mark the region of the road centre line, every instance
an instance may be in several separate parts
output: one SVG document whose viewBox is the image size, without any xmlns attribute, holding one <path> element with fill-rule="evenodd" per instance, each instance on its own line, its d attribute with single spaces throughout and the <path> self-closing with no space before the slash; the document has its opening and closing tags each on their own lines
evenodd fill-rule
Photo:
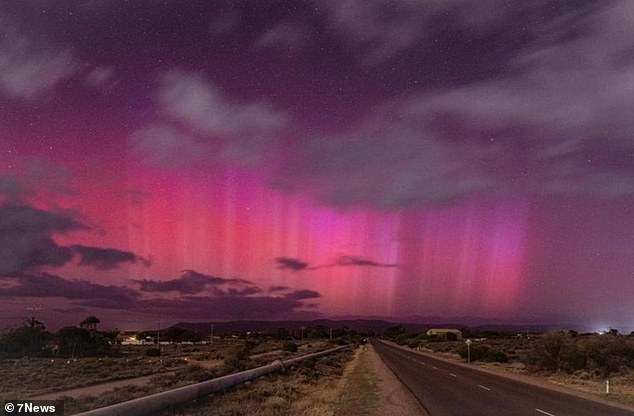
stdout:
<svg viewBox="0 0 634 416">
<path fill-rule="evenodd" d="M 485 390 L 489 391 L 492 389 L 487 387 L 486 386 L 480 385 L 479 385 L 478 385 L 479 387 Z"/>
<path fill-rule="evenodd" d="M 453 373 L 449 373 L 449 375 L 453 377 L 457 377 L 457 375 Z"/>
<path fill-rule="evenodd" d="M 534 409 L 538 412 L 547 416 L 555 416 L 554 414 L 547 412 L 538 408 Z"/>
</svg>

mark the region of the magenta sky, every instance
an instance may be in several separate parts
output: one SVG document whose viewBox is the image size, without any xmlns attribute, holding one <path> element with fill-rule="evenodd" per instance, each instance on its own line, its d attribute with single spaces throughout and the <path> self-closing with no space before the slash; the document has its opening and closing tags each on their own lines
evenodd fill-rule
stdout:
<svg viewBox="0 0 634 416">
<path fill-rule="evenodd" d="M 33 306 L 50 327 L 76 323 L 90 313 L 100 317 L 106 326 L 128 328 L 195 319 L 285 319 L 342 316 L 406 316 L 479 317 L 513 322 L 578 324 L 634 330 L 634 78 L 634 8 L 629 1 L 537 1 L 524 4 L 501 1 L 355 1 L 207 2 L 122 4 L 105 0 L 90 2 L 16 2 L 0 5 L 0 329 L 21 323 Z"/>
</svg>

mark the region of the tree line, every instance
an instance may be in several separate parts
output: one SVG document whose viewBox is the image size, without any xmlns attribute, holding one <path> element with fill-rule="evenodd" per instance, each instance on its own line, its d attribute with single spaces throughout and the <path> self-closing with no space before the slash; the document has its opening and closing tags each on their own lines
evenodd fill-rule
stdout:
<svg viewBox="0 0 634 416">
<path fill-rule="evenodd" d="M 47 330 L 45 326 L 41 321 L 31 318 L 21 326 L 10 330 L 0 336 L 0 356 L 9 357 L 52 357 L 56 356 L 69 357 L 78 357 L 102 355 L 108 352 L 111 346 L 115 344 L 118 331 L 98 331 L 97 327 L 101 320 L 94 316 L 88 316 L 76 326 L 66 326 L 53 333 Z"/>
</svg>

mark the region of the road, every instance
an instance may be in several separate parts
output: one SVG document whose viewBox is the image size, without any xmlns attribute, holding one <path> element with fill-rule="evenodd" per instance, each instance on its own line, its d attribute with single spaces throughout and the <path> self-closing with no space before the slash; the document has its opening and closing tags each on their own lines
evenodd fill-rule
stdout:
<svg viewBox="0 0 634 416">
<path fill-rule="evenodd" d="M 578 397 L 479 371 L 400 349 L 375 340 L 373 344 L 378 354 L 412 392 L 431 416 L 592 416 L 634 416 L 634 412 L 591 401 Z"/>
</svg>

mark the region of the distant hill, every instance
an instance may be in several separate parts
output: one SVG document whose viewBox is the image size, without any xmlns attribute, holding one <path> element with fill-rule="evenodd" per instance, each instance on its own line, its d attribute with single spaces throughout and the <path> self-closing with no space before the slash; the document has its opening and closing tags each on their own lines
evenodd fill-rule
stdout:
<svg viewBox="0 0 634 416">
<path fill-rule="evenodd" d="M 290 331 L 299 330 L 303 327 L 314 327 L 321 326 L 336 329 L 346 328 L 362 332 L 373 332 L 377 334 L 383 333 L 387 328 L 397 325 L 401 325 L 409 332 L 417 332 L 424 331 L 432 327 L 469 328 L 482 331 L 487 330 L 509 332 L 522 332 L 528 330 L 532 332 L 539 332 L 567 327 L 560 325 L 529 325 L 505 323 L 499 321 L 487 322 L 483 319 L 472 318 L 466 319 L 454 318 L 450 320 L 437 317 L 411 317 L 391 320 L 355 318 L 351 317 L 347 319 L 323 319 L 302 321 L 298 320 L 269 321 L 263 320 L 245 320 L 210 322 L 180 322 L 171 326 L 185 329 L 205 335 L 210 335 L 212 324 L 214 333 L 218 335 L 225 334 L 250 332 L 265 332 L 283 328 Z"/>
<path fill-rule="evenodd" d="M 368 332 L 381 333 L 387 328 L 400 324 L 381 320 L 367 320 L 363 319 L 347 320 L 341 320 L 319 319 L 321 320 L 301 321 L 258 321 L 244 320 L 221 322 L 181 322 L 172 326 L 189 330 L 203 334 L 209 334 L 213 325 L 214 334 L 225 334 L 250 331 L 257 332 L 263 332 L 275 330 L 279 328 L 283 328 L 289 330 L 299 330 L 303 327 L 310 327 L 323 326 L 328 328 L 339 329 L 345 328 L 355 330 L 359 332 Z M 407 331 L 419 331 L 425 329 L 424 325 L 416 324 L 405 324 Z"/>
</svg>

